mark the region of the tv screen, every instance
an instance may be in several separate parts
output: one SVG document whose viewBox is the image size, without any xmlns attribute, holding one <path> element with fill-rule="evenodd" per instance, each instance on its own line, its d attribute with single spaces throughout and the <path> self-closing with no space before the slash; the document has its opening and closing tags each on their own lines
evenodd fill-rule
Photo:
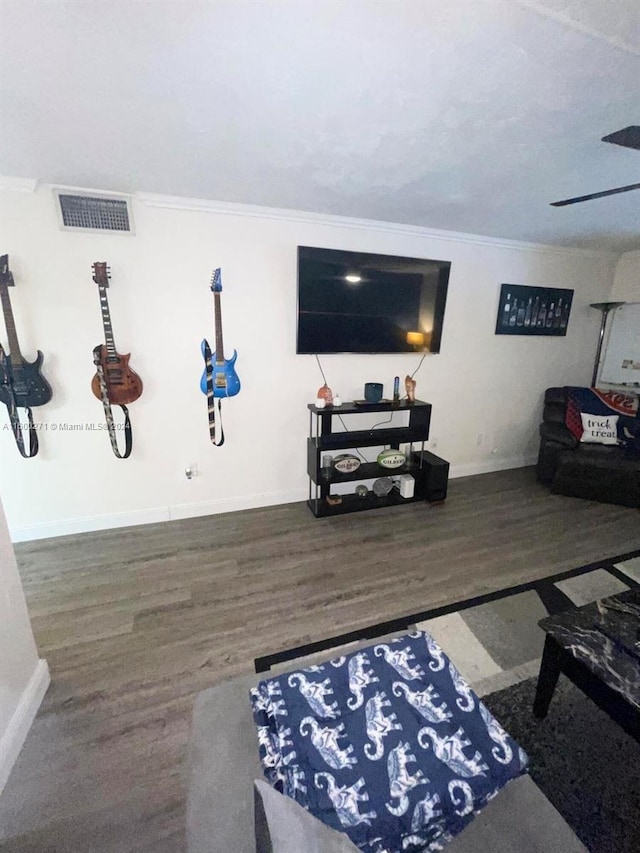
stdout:
<svg viewBox="0 0 640 853">
<path fill-rule="evenodd" d="M 330 353 L 386 353 L 439 352 L 451 262 L 298 246 L 298 303 L 297 354 Z"/>
</svg>

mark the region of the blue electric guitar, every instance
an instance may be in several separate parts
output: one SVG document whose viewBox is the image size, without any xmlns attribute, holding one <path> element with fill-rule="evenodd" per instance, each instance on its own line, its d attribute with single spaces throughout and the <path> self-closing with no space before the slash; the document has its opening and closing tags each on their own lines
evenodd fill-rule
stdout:
<svg viewBox="0 0 640 853">
<path fill-rule="evenodd" d="M 238 353 L 235 349 L 230 359 L 224 359 L 221 307 L 221 295 L 222 289 L 220 268 L 216 268 L 213 273 L 210 287 L 214 295 L 215 329 L 215 351 L 211 352 L 208 342 L 204 339 L 201 346 L 202 352 L 205 362 L 205 369 L 202 376 L 200 386 L 203 393 L 208 395 L 208 373 L 211 377 L 213 396 L 218 398 L 233 397 L 239 393 L 241 386 L 240 380 L 234 368 Z"/>
</svg>

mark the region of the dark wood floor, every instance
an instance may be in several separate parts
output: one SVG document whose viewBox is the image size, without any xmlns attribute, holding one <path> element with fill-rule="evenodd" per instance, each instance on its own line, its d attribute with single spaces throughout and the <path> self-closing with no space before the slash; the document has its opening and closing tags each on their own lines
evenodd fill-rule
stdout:
<svg viewBox="0 0 640 853">
<path fill-rule="evenodd" d="M 532 468 L 452 481 L 447 504 L 436 508 L 422 503 L 318 521 L 300 504 L 26 543 L 16 549 L 40 654 L 48 659 L 53 681 L 0 802 L 0 848 L 8 851 L 131 853 L 184 850 L 185 752 L 195 694 L 232 674 L 251 671 L 254 657 L 557 572 L 640 548 L 640 514 L 636 510 L 553 496 L 535 482 Z"/>
</svg>

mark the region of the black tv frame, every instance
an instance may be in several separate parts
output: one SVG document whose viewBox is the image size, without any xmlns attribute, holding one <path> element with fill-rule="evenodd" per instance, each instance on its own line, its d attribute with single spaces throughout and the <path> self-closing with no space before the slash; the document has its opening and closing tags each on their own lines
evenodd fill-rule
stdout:
<svg viewBox="0 0 640 853">
<path fill-rule="evenodd" d="M 452 262 L 430 258 L 420 258 L 336 249 L 298 245 L 297 253 L 296 354 L 374 354 L 395 355 L 423 353 L 436 354 L 440 352 L 448 287 Z M 385 264 L 413 266 L 432 265 L 439 268 L 434 305 L 433 324 L 430 343 L 421 347 L 410 347 L 408 344 L 406 349 L 315 349 L 300 349 L 300 319 L 301 315 L 300 300 L 300 261 L 302 252 L 318 253 L 319 260 L 325 255 L 328 261 L 332 255 L 335 261 L 344 263 L 345 267 L 355 269 L 370 266 L 375 267 L 376 261 L 384 267 Z"/>
</svg>

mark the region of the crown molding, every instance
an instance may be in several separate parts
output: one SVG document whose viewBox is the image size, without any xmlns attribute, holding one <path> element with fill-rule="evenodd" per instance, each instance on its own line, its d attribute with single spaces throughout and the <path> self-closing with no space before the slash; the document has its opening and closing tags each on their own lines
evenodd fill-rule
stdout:
<svg viewBox="0 0 640 853">
<path fill-rule="evenodd" d="M 75 194 L 83 196 L 102 197 L 122 200 L 134 198 L 132 193 L 113 191 L 90 187 L 82 187 L 71 185 L 57 183 L 46 185 L 56 194 L 63 193 Z"/>
<path fill-rule="evenodd" d="M 119 193 L 106 190 L 60 184 L 50 184 L 51 189 L 96 194 L 118 198 L 128 198 L 153 208 L 212 213 L 225 216 L 236 216 L 358 230 L 365 230 L 455 243 L 498 248 L 516 251 L 542 252 L 559 255 L 598 258 L 612 260 L 640 255 L 640 249 L 622 253 L 607 250 L 562 246 L 515 240 L 385 221 L 351 217 L 289 209 L 150 193 Z M 37 179 L 4 176 L 0 175 L 0 190 L 34 193 L 40 185 Z"/>
<path fill-rule="evenodd" d="M 415 237 L 436 239 L 440 241 L 495 247 L 519 251 L 530 251 L 595 258 L 616 259 L 620 253 L 603 250 L 542 244 L 431 228 L 377 220 L 356 218 L 288 209 L 147 193 L 135 193 L 135 199 L 148 207 L 166 209 L 213 213 L 218 215 L 256 218 L 341 228 L 360 229 Z"/>
<path fill-rule="evenodd" d="M 38 179 L 14 177 L 0 175 L 0 191 L 14 191 L 19 192 L 34 193 L 38 185 Z"/>
</svg>

